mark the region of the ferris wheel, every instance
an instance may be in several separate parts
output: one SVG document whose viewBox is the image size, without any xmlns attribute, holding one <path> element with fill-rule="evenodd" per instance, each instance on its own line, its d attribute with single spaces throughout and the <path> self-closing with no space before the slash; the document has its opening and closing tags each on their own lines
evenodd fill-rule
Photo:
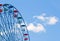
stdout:
<svg viewBox="0 0 60 41">
<path fill-rule="evenodd" d="M 29 35 L 27 29 L 27 27 L 21 14 L 22 13 L 18 13 L 20 12 L 13 6 L 9 4 L 0 4 L 0 41 L 29 41 Z"/>
</svg>

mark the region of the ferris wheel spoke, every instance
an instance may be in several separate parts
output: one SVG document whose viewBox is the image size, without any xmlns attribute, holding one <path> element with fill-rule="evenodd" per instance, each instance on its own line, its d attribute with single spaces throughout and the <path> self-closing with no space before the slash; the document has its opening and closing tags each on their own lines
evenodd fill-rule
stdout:
<svg viewBox="0 0 60 41">
<path fill-rule="evenodd" d="M 0 28 L 2 29 L 2 32 L 0 32 L 1 37 L 3 36 L 3 37 L 6 36 L 5 38 L 8 38 L 9 39 L 8 37 L 8 34 L 1 25 Z M 3 36 L 3 35 L 5 35 Z"/>
<path fill-rule="evenodd" d="M 8 41 L 6 39 L 0 35 L 0 38 L 1 36 L 4 40 L 5 39 L 5 41 Z"/>
</svg>

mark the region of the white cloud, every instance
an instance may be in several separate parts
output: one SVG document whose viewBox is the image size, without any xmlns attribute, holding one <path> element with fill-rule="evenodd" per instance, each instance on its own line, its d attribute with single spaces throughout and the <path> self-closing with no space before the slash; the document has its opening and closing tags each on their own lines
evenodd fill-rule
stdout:
<svg viewBox="0 0 60 41">
<path fill-rule="evenodd" d="M 41 19 L 39 20 L 45 21 L 45 20 L 44 16 L 34 16 L 34 18 Z"/>
<path fill-rule="evenodd" d="M 42 15 L 38 16 L 33 16 L 33 18 L 35 18 L 39 19 L 43 21 L 45 21 L 45 15 L 47 14 L 43 13 Z"/>
<path fill-rule="evenodd" d="M 38 32 L 45 32 L 46 31 L 43 25 L 41 24 L 37 24 L 37 26 L 36 26 L 32 23 L 30 23 L 27 27 L 27 28 L 29 31 Z"/>
<path fill-rule="evenodd" d="M 56 24 L 58 22 L 58 18 L 54 16 L 51 16 L 47 17 L 46 14 L 43 14 L 39 16 L 33 16 L 33 17 L 45 22 L 46 23 L 50 25 Z"/>
<path fill-rule="evenodd" d="M 55 24 L 59 21 L 58 20 L 57 18 L 53 16 L 54 17 L 50 17 L 48 23 L 48 24 L 53 25 L 51 24 Z"/>
</svg>

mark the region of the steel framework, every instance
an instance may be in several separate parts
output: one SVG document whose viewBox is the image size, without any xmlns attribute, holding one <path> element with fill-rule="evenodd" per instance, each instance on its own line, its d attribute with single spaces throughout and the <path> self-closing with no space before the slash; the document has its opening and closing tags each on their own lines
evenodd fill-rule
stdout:
<svg viewBox="0 0 60 41">
<path fill-rule="evenodd" d="M 0 4 L 0 41 L 29 41 L 29 35 L 27 29 L 27 27 L 21 14 L 20 12 L 19 14 L 19 12 L 15 7 L 10 4 Z"/>
</svg>

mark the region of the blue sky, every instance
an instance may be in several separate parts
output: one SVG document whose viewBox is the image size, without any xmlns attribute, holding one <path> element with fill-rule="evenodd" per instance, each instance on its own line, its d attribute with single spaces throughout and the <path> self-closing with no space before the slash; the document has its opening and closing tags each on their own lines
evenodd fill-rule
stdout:
<svg viewBox="0 0 60 41">
<path fill-rule="evenodd" d="M 0 3 L 4 4 L 5 3 L 11 4 L 17 8 L 22 15 L 27 25 L 27 27 L 30 27 L 28 28 L 30 36 L 29 34 L 30 38 L 30 40 L 33 41 L 60 41 L 60 25 L 59 27 L 60 23 L 60 0 L 0 0 Z"/>
</svg>

